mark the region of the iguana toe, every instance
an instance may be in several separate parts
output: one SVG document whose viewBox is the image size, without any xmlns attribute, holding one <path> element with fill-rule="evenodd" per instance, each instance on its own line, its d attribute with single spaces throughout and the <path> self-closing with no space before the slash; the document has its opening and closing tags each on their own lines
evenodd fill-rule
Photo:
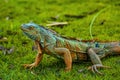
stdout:
<svg viewBox="0 0 120 80">
<path fill-rule="evenodd" d="M 99 73 L 98 68 L 111 68 L 108 66 L 104 66 L 101 64 L 95 64 L 93 65 L 89 67 L 88 66 L 88 70 L 91 70 L 94 74 L 95 72 L 101 75 L 104 74 L 100 72 Z"/>
<path fill-rule="evenodd" d="M 23 64 L 24 68 L 29 68 L 31 71 L 32 68 L 38 66 L 34 63 L 30 64 Z"/>
</svg>

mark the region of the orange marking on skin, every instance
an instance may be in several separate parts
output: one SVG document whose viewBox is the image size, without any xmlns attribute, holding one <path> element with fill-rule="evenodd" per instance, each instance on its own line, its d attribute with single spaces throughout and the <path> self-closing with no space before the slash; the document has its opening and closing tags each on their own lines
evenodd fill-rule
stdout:
<svg viewBox="0 0 120 80">
<path fill-rule="evenodd" d="M 112 51 L 117 53 L 120 54 L 120 46 L 117 46 L 111 49 Z"/>
<path fill-rule="evenodd" d="M 76 53 L 77 55 L 78 60 L 87 60 L 87 55 L 84 53 Z M 78 45 L 75 46 L 76 52 L 80 52 L 80 47 L 79 49 Z"/>
<path fill-rule="evenodd" d="M 98 42 L 102 43 L 113 42 L 118 42 L 120 41 L 115 41 L 103 40 L 103 41 L 98 39 L 95 39 L 91 40 L 81 40 L 81 42 Z"/>
<path fill-rule="evenodd" d="M 77 53 L 78 59 L 79 60 L 87 60 L 87 54 L 81 53 Z"/>
<path fill-rule="evenodd" d="M 70 50 L 74 50 L 74 49 L 68 41 L 65 41 L 65 47 Z M 74 52 L 70 51 L 70 52 L 72 59 L 72 60 L 76 60 L 77 58 L 76 52 Z"/>
<path fill-rule="evenodd" d="M 76 53 L 73 53 L 72 51 L 71 56 L 73 61 L 77 59 L 77 57 Z"/>
<path fill-rule="evenodd" d="M 56 46 L 59 47 L 63 47 L 63 45 L 61 41 L 57 39 L 56 42 Z"/>
<path fill-rule="evenodd" d="M 80 51 L 80 47 L 79 49 L 78 45 L 76 45 L 75 48 L 76 51 Z"/>
<path fill-rule="evenodd" d="M 65 40 L 65 46 L 67 49 L 71 49 L 71 46 L 69 42 Z"/>
</svg>

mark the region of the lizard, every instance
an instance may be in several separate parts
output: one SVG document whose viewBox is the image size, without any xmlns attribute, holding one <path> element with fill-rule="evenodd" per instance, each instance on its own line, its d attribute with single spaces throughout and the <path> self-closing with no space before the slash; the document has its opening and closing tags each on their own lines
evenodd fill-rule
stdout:
<svg viewBox="0 0 120 80">
<path fill-rule="evenodd" d="M 91 61 L 93 65 L 89 66 L 88 69 L 95 73 L 102 74 L 98 69 L 99 68 L 111 68 L 111 67 L 103 65 L 101 59 L 109 55 L 119 55 L 120 53 L 120 44 L 119 40 L 118 42 L 91 42 L 93 41 L 88 42 L 76 39 L 72 39 L 67 37 L 64 37 L 60 35 L 54 31 L 50 29 L 44 27 L 35 23 L 26 23 L 21 25 L 21 29 L 26 36 L 27 36 L 34 41 L 37 47 L 38 53 L 36 57 L 34 62 L 31 64 L 26 64 L 22 65 L 26 68 L 28 68 L 32 69 L 34 67 L 38 66 L 41 61 L 43 57 L 44 52 L 45 53 L 49 55 L 53 56 L 57 58 L 63 59 L 65 63 L 66 67 L 65 66 L 65 71 L 70 71 L 72 68 L 72 62 L 78 61 L 78 62 L 83 60 L 90 61 Z"/>
</svg>

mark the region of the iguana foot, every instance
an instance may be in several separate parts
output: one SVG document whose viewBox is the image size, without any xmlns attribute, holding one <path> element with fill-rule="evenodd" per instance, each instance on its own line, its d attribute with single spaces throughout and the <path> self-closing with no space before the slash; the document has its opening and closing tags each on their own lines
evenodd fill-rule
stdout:
<svg viewBox="0 0 120 80">
<path fill-rule="evenodd" d="M 24 68 L 29 68 L 31 71 L 32 68 L 38 66 L 34 63 L 30 64 L 23 64 Z"/>
<path fill-rule="evenodd" d="M 65 72 L 67 72 L 71 71 L 71 67 L 69 68 L 70 67 L 66 67 L 65 70 Z"/>
<path fill-rule="evenodd" d="M 89 67 L 88 66 L 88 70 L 91 70 L 94 74 L 96 72 L 101 75 L 104 73 L 99 72 L 97 68 L 111 68 L 108 66 L 104 66 L 101 64 L 95 64 L 93 65 Z"/>
</svg>

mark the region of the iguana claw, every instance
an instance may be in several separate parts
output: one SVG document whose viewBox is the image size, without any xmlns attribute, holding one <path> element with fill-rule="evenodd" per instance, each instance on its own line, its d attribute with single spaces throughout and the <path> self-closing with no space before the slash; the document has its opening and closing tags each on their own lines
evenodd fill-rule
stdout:
<svg viewBox="0 0 120 80">
<path fill-rule="evenodd" d="M 24 68 L 29 68 L 31 71 L 32 68 L 38 66 L 34 63 L 30 64 L 23 64 Z"/>
<path fill-rule="evenodd" d="M 89 67 L 88 66 L 88 70 L 92 70 L 93 73 L 97 72 L 98 74 L 102 75 L 104 73 L 99 72 L 97 68 L 111 68 L 108 66 L 104 66 L 101 64 L 95 64 L 93 65 Z"/>
</svg>

